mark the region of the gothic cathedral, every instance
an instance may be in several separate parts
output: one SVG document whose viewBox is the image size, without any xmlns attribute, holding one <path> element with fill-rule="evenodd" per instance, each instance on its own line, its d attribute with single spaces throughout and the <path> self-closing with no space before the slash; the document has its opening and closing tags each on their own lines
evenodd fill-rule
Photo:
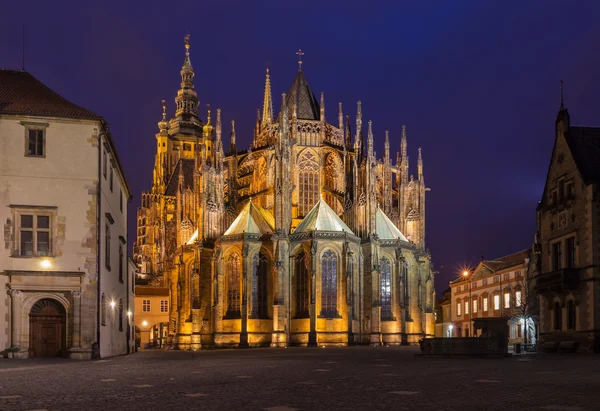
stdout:
<svg viewBox="0 0 600 411">
<path fill-rule="evenodd" d="M 137 213 L 137 239 L 133 255 L 141 273 L 149 277 L 153 285 L 170 288 L 169 344 L 179 349 L 262 346 L 333 346 L 363 344 L 416 344 L 420 338 L 434 335 L 434 273 L 429 252 L 425 249 L 425 188 L 421 152 L 419 148 L 417 178 L 409 177 L 406 129 L 402 127 L 400 151 L 392 164 L 387 130 L 383 159 L 375 158 L 372 125 L 369 120 L 365 145 L 360 101 L 358 105 L 354 131 L 339 102 L 336 125 L 326 122 L 324 93 L 318 101 L 308 84 L 301 63 L 288 94 L 283 94 L 278 115 L 273 110 L 269 73 L 267 69 L 262 115 L 258 113 L 250 148 L 238 149 L 234 120 L 231 124 L 230 147 L 223 145 L 221 111 L 217 109 L 213 126 L 210 110 L 205 122 L 199 118 L 199 102 L 194 86 L 188 35 L 174 117 L 168 121 L 164 105 L 158 132 L 152 191 L 142 194 L 142 204 Z"/>
</svg>

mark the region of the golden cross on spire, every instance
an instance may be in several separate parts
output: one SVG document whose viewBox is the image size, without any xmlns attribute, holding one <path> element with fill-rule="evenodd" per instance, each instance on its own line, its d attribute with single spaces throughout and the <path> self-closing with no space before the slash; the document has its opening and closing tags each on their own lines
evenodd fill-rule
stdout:
<svg viewBox="0 0 600 411">
<path fill-rule="evenodd" d="M 299 71 L 301 71 L 302 67 L 302 57 L 304 54 L 304 53 L 300 48 L 296 53 L 298 56 Z"/>
<path fill-rule="evenodd" d="M 185 47 L 187 49 L 191 48 L 190 47 L 190 35 L 189 33 L 184 37 Z"/>
</svg>

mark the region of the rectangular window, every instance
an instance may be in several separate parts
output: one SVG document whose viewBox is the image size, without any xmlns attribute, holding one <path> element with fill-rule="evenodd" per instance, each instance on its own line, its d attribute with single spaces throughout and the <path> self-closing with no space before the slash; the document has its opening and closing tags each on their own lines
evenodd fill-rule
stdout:
<svg viewBox="0 0 600 411">
<path fill-rule="evenodd" d="M 488 297 L 484 297 L 483 300 L 483 311 L 486 312 L 488 311 Z"/>
<path fill-rule="evenodd" d="M 168 312 L 168 300 L 161 300 L 160 305 L 160 311 L 161 313 L 165 313 Z"/>
<path fill-rule="evenodd" d="M 467 301 L 465 301 L 465 315 L 468 315 L 469 313 L 469 302 Z"/>
<path fill-rule="evenodd" d="M 149 300 L 144 299 L 143 301 L 142 299 L 142 312 L 150 312 L 151 310 L 151 301 Z"/>
<path fill-rule="evenodd" d="M 457 288 L 457 292 L 460 292 L 461 291 L 461 287 L 459 285 Z"/>
<path fill-rule="evenodd" d="M 521 276 L 521 271 L 516 271 L 515 274 L 515 278 L 520 278 Z"/>
<path fill-rule="evenodd" d="M 111 268 L 111 252 L 110 254 L 111 248 L 111 237 L 110 228 L 109 224 L 105 224 L 105 266 L 110 272 Z"/>
<path fill-rule="evenodd" d="M 566 238 L 565 243 L 566 260 L 565 263 L 566 263 L 565 267 L 568 268 L 574 268 L 575 266 L 575 237 L 571 237 L 567 239 Z"/>
<path fill-rule="evenodd" d="M 475 282 L 477 281 L 473 282 L 471 286 L 473 289 L 477 288 L 477 282 Z"/>
<path fill-rule="evenodd" d="M 500 295 L 494 295 L 494 310 L 499 310 L 500 308 Z"/>
<path fill-rule="evenodd" d="M 562 257 L 561 242 L 556 242 L 552 244 L 552 252 L 553 270 L 560 270 L 562 267 Z"/>
<path fill-rule="evenodd" d="M 574 197 L 574 185 L 572 180 L 571 180 L 566 183 L 566 195 L 567 199 L 573 199 Z"/>
<path fill-rule="evenodd" d="M 107 174 L 107 154 L 105 149 L 103 152 L 103 175 L 106 180 Z"/>
<path fill-rule="evenodd" d="M 119 194 L 120 208 L 121 213 L 123 210 L 123 194 L 122 190 L 120 190 Z"/>
<path fill-rule="evenodd" d="M 551 201 L 550 199 L 551 205 L 552 206 L 556 206 L 558 202 L 558 191 L 559 190 L 555 189 L 551 191 L 550 195 Z"/>
<path fill-rule="evenodd" d="M 504 308 L 510 308 L 510 292 L 509 294 L 508 292 L 504 294 Z"/>
<path fill-rule="evenodd" d="M 487 279 L 483 279 L 482 281 L 482 285 L 485 286 L 487 285 Z"/>
<path fill-rule="evenodd" d="M 521 291 L 519 290 L 518 289 L 515 293 L 515 305 L 516 307 L 520 307 L 522 302 L 521 301 Z"/>
<path fill-rule="evenodd" d="M 461 316 L 462 315 L 461 310 L 461 303 L 459 302 L 457 302 L 457 316 Z"/>
<path fill-rule="evenodd" d="M 499 277 L 497 276 L 495 277 L 494 278 L 494 283 L 498 283 L 499 281 Z"/>
<path fill-rule="evenodd" d="M 191 144 L 187 143 L 183 143 L 183 150 L 186 151 L 191 151 Z"/>
<path fill-rule="evenodd" d="M 122 284 L 124 280 L 123 279 L 124 261 L 123 245 L 119 245 L 119 268 L 118 266 L 119 274 L 119 280 Z"/>
<path fill-rule="evenodd" d="M 35 157 L 45 157 L 45 129 L 31 128 L 26 130 L 27 132 L 27 139 L 26 156 Z"/>
<path fill-rule="evenodd" d="M 476 299 L 474 300 L 473 301 L 473 313 L 477 313 L 478 309 L 478 300 Z"/>
<path fill-rule="evenodd" d="M 521 338 L 522 336 L 522 326 L 520 322 L 518 324 L 517 322 L 516 332 L 517 330 L 516 335 L 517 333 L 517 338 Z"/>
<path fill-rule="evenodd" d="M 504 281 L 508 281 L 510 277 L 510 273 L 506 273 L 505 275 L 504 273 L 503 279 Z"/>
<path fill-rule="evenodd" d="M 113 169 L 112 164 L 110 168 L 109 183 L 110 187 L 110 191 L 113 192 Z"/>
<path fill-rule="evenodd" d="M 17 219 L 19 238 L 19 251 L 18 255 L 26 257 L 41 256 L 47 256 L 51 255 L 51 215 L 48 213 L 39 213 L 27 211 L 19 214 Z"/>
</svg>

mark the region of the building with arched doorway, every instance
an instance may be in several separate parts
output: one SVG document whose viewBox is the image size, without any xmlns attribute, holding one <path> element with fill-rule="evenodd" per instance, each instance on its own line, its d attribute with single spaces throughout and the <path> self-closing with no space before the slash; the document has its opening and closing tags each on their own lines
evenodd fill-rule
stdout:
<svg viewBox="0 0 600 411">
<path fill-rule="evenodd" d="M 17 358 L 58 356 L 81 359 L 109 356 L 128 353 L 132 334 L 129 330 L 130 311 L 133 305 L 131 289 L 133 272 L 127 268 L 127 206 L 130 194 L 107 124 L 103 118 L 64 99 L 27 72 L 18 70 L 0 70 L 0 134 L 3 138 L 0 153 L 0 221 L 2 225 L 2 245 L 0 252 L 0 289 L 8 291 L 0 293 L 0 349 L 3 356 Z"/>
</svg>

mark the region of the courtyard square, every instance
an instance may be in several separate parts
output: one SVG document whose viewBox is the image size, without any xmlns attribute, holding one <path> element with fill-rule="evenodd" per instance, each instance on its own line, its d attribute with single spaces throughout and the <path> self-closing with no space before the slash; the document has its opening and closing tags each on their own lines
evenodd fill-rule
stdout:
<svg viewBox="0 0 600 411">
<path fill-rule="evenodd" d="M 18 361 L 0 360 L 0 410 L 111 410 L 115 409 L 170 410 L 198 409 L 205 410 L 427 410 L 431 409 L 504 410 L 597 410 L 600 403 L 600 357 L 584 355 L 526 355 L 507 358 L 421 357 L 416 347 L 362 347 L 341 348 L 309 348 L 221 350 L 194 352 L 150 350 L 131 355 L 90 362 L 80 362 L 63 359 L 38 359 Z"/>
</svg>

